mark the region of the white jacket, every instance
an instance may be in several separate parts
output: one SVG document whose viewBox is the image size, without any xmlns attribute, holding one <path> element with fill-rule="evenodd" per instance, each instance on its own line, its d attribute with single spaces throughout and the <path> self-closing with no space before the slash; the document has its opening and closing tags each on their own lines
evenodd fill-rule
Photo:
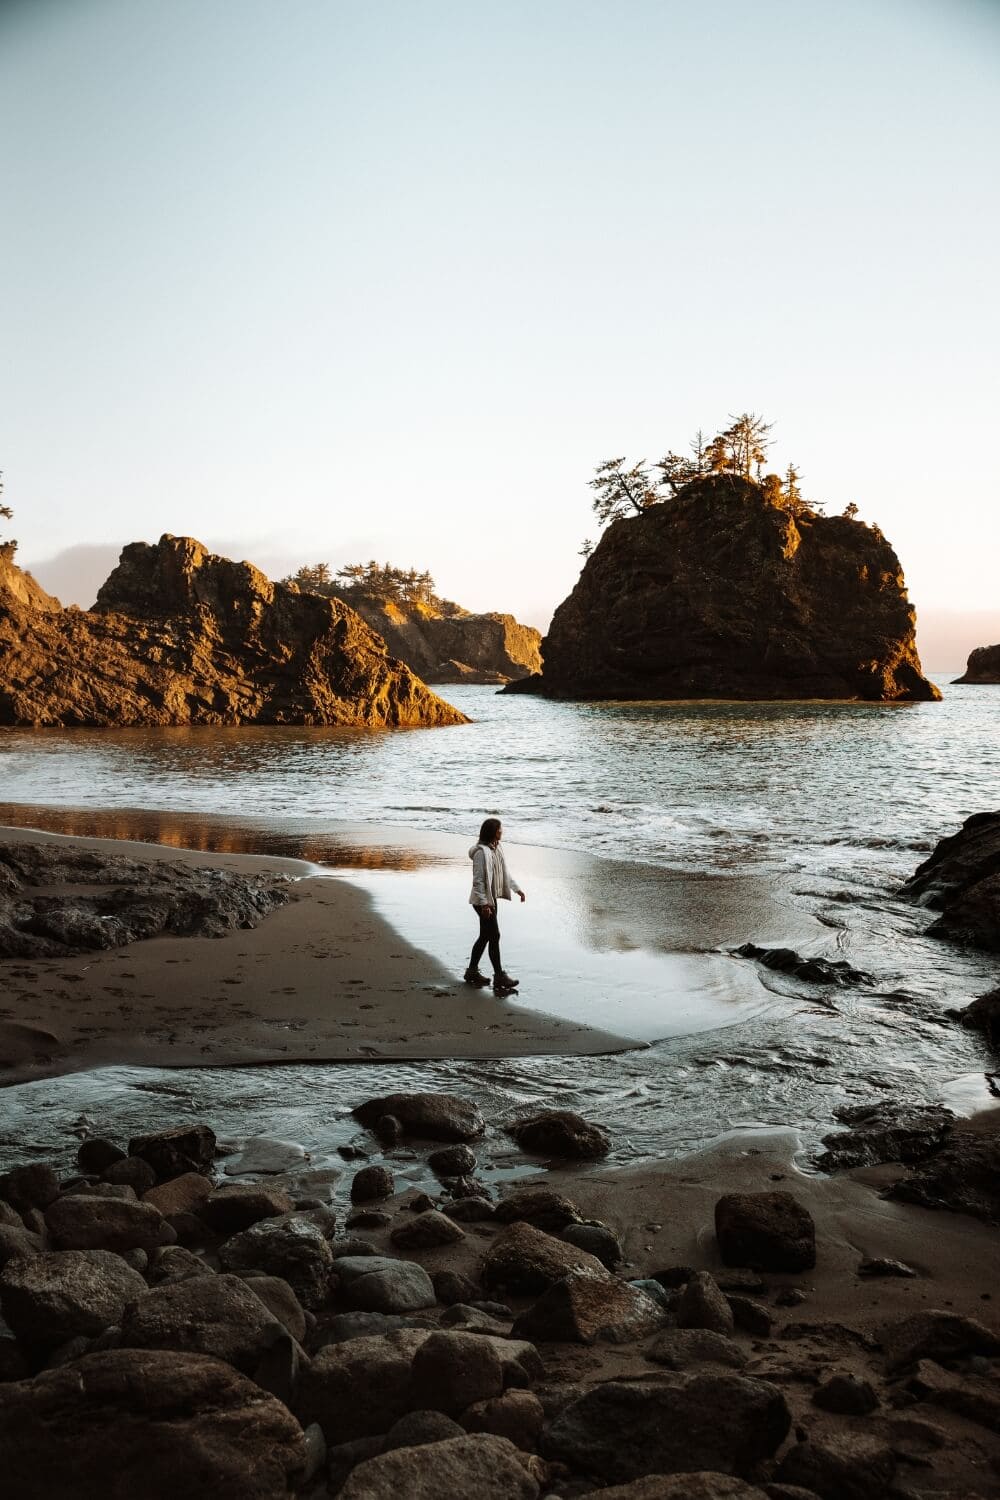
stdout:
<svg viewBox="0 0 1000 1500">
<path fill-rule="evenodd" d="M 512 893 L 521 893 L 521 888 L 508 870 L 500 845 L 489 846 L 478 843 L 469 848 L 469 856 L 473 864 L 473 881 L 469 902 L 475 906 L 491 906 L 495 909 L 499 899 L 510 900 Z"/>
</svg>

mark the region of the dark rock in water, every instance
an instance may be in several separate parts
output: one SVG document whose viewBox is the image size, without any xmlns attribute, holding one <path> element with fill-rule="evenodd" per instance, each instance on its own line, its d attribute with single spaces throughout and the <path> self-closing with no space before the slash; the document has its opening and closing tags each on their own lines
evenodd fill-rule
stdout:
<svg viewBox="0 0 1000 1500">
<path fill-rule="evenodd" d="M 903 893 L 943 913 L 927 930 L 930 935 L 966 942 L 991 951 L 1000 951 L 1000 812 L 982 812 L 969 817 L 956 834 L 943 838 L 903 887 Z"/>
<path fill-rule="evenodd" d="M 92 1353 L 64 1368 L 43 1373 L 32 1381 L 4 1387 L 0 1405 L 0 1449 L 4 1456 L 4 1478 L 12 1494 L 93 1500 L 132 1495 L 146 1500 L 176 1500 L 177 1494 L 211 1495 L 213 1500 L 275 1500 L 295 1493 L 307 1460 L 302 1428 L 283 1405 L 223 1362 L 200 1355 L 128 1349 Z"/>
<path fill-rule="evenodd" d="M 881 1099 L 865 1104 L 836 1107 L 834 1113 L 849 1129 L 825 1136 L 822 1143 L 828 1148 L 816 1161 L 823 1171 L 843 1170 L 888 1162 L 911 1163 L 921 1161 L 939 1151 L 950 1135 L 955 1119 L 953 1112 L 941 1106 L 918 1105 Z"/>
<path fill-rule="evenodd" d="M 852 1431 L 848 1434 L 829 1435 L 796 1444 L 782 1459 L 776 1475 L 779 1482 L 797 1485 L 814 1492 L 824 1500 L 882 1500 L 894 1478 L 896 1462 L 892 1449 L 883 1441 Z"/>
<path fill-rule="evenodd" d="M 523 1149 L 537 1155 L 583 1160 L 599 1159 L 607 1155 L 611 1146 L 610 1136 L 602 1127 L 587 1121 L 573 1111 L 565 1110 L 544 1110 L 524 1119 L 515 1121 L 504 1127 Z"/>
<path fill-rule="evenodd" d="M 1000 1354 L 1000 1336 L 976 1320 L 938 1309 L 928 1309 L 891 1324 L 882 1331 L 881 1340 L 888 1370 L 895 1372 L 924 1360 L 946 1363 L 976 1355 L 994 1357 Z"/>
<path fill-rule="evenodd" d="M 475 1172 L 477 1165 L 477 1158 L 471 1149 L 464 1145 L 456 1145 L 433 1152 L 428 1158 L 428 1165 L 439 1178 L 465 1177 Z"/>
<path fill-rule="evenodd" d="M 1000 1224 L 1000 1137 L 956 1129 L 943 1149 L 929 1160 L 921 1163 L 904 1178 L 893 1184 L 886 1192 L 887 1197 L 928 1207 L 969 1214 L 992 1224 Z"/>
<path fill-rule="evenodd" d="M 778 699 L 822 698 L 873 701 L 930 701 L 941 696 L 923 674 L 915 645 L 915 619 L 896 554 L 878 529 L 849 518 L 793 513 L 766 498 L 763 487 L 730 474 L 698 479 L 674 498 L 611 524 L 588 559 L 573 592 L 556 611 L 542 646 L 541 692 L 554 697 L 586 699 L 674 699 L 697 698 Z"/>
<path fill-rule="evenodd" d="M 781 1391 L 765 1382 L 729 1374 L 676 1375 L 658 1382 L 607 1382 L 594 1386 L 560 1412 L 543 1432 L 543 1453 L 610 1481 L 626 1481 L 650 1474 L 706 1470 L 722 1473 L 742 1472 L 774 1453 L 787 1434 L 792 1419 Z"/>
<path fill-rule="evenodd" d="M 154 547 L 140 542 L 126 547 L 91 611 L 42 609 L 16 595 L 17 568 L 0 567 L 0 723 L 40 726 L 286 724 L 412 727 L 463 723 L 466 717 L 438 698 L 404 665 L 390 656 L 383 640 L 348 605 L 271 582 L 251 565 L 213 556 L 196 540 L 165 535 Z"/>
<path fill-rule="evenodd" d="M 816 1258 L 815 1225 L 807 1209 L 788 1192 L 762 1192 L 754 1193 L 726 1194 L 717 1201 L 715 1211 L 716 1234 L 723 1261 L 728 1265 L 742 1265 L 765 1271 L 796 1271 L 814 1268 Z"/>
<path fill-rule="evenodd" d="M 968 655 L 966 670 L 963 675 L 954 680 L 955 684 L 964 684 L 987 685 L 1000 683 L 1000 644 L 976 648 Z"/>
<path fill-rule="evenodd" d="M 1000 988 L 996 988 L 980 996 L 963 1009 L 949 1012 L 965 1027 L 982 1032 L 994 1046 L 1000 1046 Z"/>
<path fill-rule="evenodd" d="M 216 1138 L 211 1128 L 203 1123 L 182 1126 L 131 1139 L 129 1143 L 129 1156 L 141 1158 L 151 1166 L 161 1181 L 167 1180 L 191 1171 L 205 1173 L 209 1171 L 215 1156 Z M 109 1174 L 109 1180 L 118 1180 Z"/>
<path fill-rule="evenodd" d="M 398 1093 L 366 1101 L 351 1112 L 367 1128 L 375 1128 L 380 1120 L 387 1117 L 397 1120 L 405 1132 L 428 1140 L 463 1141 L 476 1138 L 485 1131 L 485 1123 L 477 1106 L 470 1101 L 454 1095 L 431 1093 Z"/>
<path fill-rule="evenodd" d="M 852 986 L 872 983 L 872 977 L 854 968 L 845 961 L 819 958 L 805 959 L 791 949 L 761 947 L 749 942 L 730 950 L 734 955 L 756 960 L 769 969 L 788 974 L 808 982 L 823 985 Z"/>
</svg>

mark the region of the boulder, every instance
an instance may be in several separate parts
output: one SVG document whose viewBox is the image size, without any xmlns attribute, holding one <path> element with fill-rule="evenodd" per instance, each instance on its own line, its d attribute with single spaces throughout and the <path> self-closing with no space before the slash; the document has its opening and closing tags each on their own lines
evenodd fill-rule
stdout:
<svg viewBox="0 0 1000 1500">
<path fill-rule="evenodd" d="M 59 1249 L 100 1249 L 123 1251 L 135 1248 L 148 1249 L 175 1242 L 176 1233 L 152 1204 L 116 1199 L 87 1197 L 73 1194 L 60 1196 L 46 1211 L 46 1223 L 54 1245 Z"/>
<path fill-rule="evenodd" d="M 915 1313 L 884 1328 L 880 1336 L 889 1371 L 896 1372 L 923 1359 L 946 1363 L 976 1355 L 994 1357 L 1000 1354 L 1000 1336 L 976 1320 L 938 1309 L 931 1309 Z"/>
<path fill-rule="evenodd" d="M 453 1270 L 445 1269 L 434 1272 L 431 1279 L 436 1300 L 442 1305 L 446 1307 L 461 1303 L 467 1304 L 475 1302 L 479 1296 L 479 1288 L 466 1276 Z"/>
<path fill-rule="evenodd" d="M 485 1222 L 495 1219 L 494 1205 L 486 1197 L 470 1196 L 447 1202 L 442 1205 L 441 1212 L 451 1220 L 462 1223 L 469 1222 Z"/>
<path fill-rule="evenodd" d="M 42 1238 L 30 1232 L 21 1225 L 16 1226 L 0 1224 L 0 1269 L 12 1259 L 34 1255 L 40 1253 L 44 1247 Z"/>
<path fill-rule="evenodd" d="M 416 1500 L 441 1500 L 442 1496 L 475 1496 L 477 1500 L 536 1500 L 539 1494 L 539 1483 L 529 1474 L 519 1450 L 505 1438 L 484 1434 L 478 1434 L 386 1452 L 357 1465 L 340 1492 L 341 1500 Z"/>
<path fill-rule="evenodd" d="M 548 1233 L 559 1235 L 567 1226 L 580 1220 L 580 1215 L 575 1205 L 563 1195 L 548 1189 L 540 1188 L 518 1189 L 506 1196 L 496 1205 L 495 1216 L 498 1222 L 506 1224 L 522 1221 Z"/>
<path fill-rule="evenodd" d="M 606 1277 L 606 1270 L 594 1256 L 549 1235 L 525 1222 L 518 1221 L 510 1225 L 491 1244 L 484 1262 L 482 1274 L 483 1285 L 488 1292 L 503 1290 L 526 1294 L 538 1294 L 574 1271 L 586 1270 L 602 1278 Z"/>
<path fill-rule="evenodd" d="M 126 1156 L 114 1162 L 103 1171 L 103 1179 L 107 1184 L 128 1186 L 138 1196 L 153 1188 L 157 1182 L 157 1173 L 148 1161 L 136 1156 Z"/>
<path fill-rule="evenodd" d="M 355 1175 L 351 1185 L 350 1195 L 352 1203 L 359 1203 L 391 1198 L 395 1190 L 393 1173 L 385 1166 L 371 1165 L 360 1169 Z"/>
<path fill-rule="evenodd" d="M 955 1128 L 946 1145 L 935 1155 L 914 1167 L 907 1176 L 896 1181 L 886 1191 L 887 1197 L 931 1208 L 969 1214 L 991 1224 L 1000 1224 L 1000 1136 Z"/>
<path fill-rule="evenodd" d="M 253 1275 L 245 1278 L 248 1287 L 270 1312 L 273 1319 L 277 1320 L 297 1343 L 302 1344 L 305 1340 L 308 1326 L 306 1314 L 292 1288 L 283 1278 L 267 1275 Z"/>
<path fill-rule="evenodd" d="M 952 1012 L 965 1028 L 981 1032 L 993 1046 L 1000 1044 L 1000 988 L 995 988 L 976 998 L 969 1005 L 957 1012 Z"/>
<path fill-rule="evenodd" d="M 128 1155 L 144 1160 L 151 1166 L 159 1180 L 165 1181 L 189 1172 L 208 1173 L 214 1160 L 216 1148 L 216 1136 L 206 1123 L 181 1126 L 129 1140 Z"/>
<path fill-rule="evenodd" d="M 11 1493 L 26 1497 L 72 1496 L 76 1500 L 174 1500 L 178 1494 L 211 1495 L 213 1500 L 275 1500 L 295 1493 L 306 1464 L 306 1447 L 301 1428 L 284 1406 L 227 1365 L 202 1355 L 117 1348 L 87 1355 L 69 1366 L 37 1375 L 34 1380 L 0 1387 L 0 1449 L 4 1456 L 4 1476 Z"/>
<path fill-rule="evenodd" d="M 822 516 L 805 506 L 794 510 L 771 499 L 762 486 L 732 473 L 697 478 L 676 496 L 613 523 L 606 529 L 569 597 L 557 608 L 541 647 L 544 668 L 536 689 L 551 697 L 578 699 L 830 699 L 880 701 L 931 701 L 941 696 L 922 672 L 915 642 L 915 619 L 896 554 L 878 529 L 846 516 Z"/>
<path fill-rule="evenodd" d="M 0 1274 L 0 1311 L 16 1337 L 27 1346 L 51 1349 L 77 1336 L 91 1337 L 120 1322 L 126 1305 L 147 1292 L 143 1277 L 112 1252 L 103 1250 L 49 1252 L 9 1261 Z"/>
<path fill-rule="evenodd" d="M 569 1223 L 561 1230 L 560 1237 L 567 1242 L 595 1256 L 607 1269 L 612 1270 L 624 1260 L 623 1246 L 615 1233 L 605 1225 L 593 1223 Z"/>
<path fill-rule="evenodd" d="M 699 1329 L 710 1330 L 723 1335 L 730 1335 L 734 1328 L 734 1316 L 728 1302 L 710 1273 L 701 1271 L 695 1273 L 682 1289 L 675 1306 L 675 1313 L 678 1327 L 682 1329 Z"/>
<path fill-rule="evenodd" d="M 627 1481 L 646 1475 L 705 1470 L 723 1473 L 745 1472 L 775 1452 L 788 1433 L 791 1417 L 781 1391 L 766 1382 L 728 1374 L 698 1374 L 657 1381 L 611 1381 L 594 1386 L 559 1412 L 543 1433 L 543 1453 L 610 1481 Z"/>
<path fill-rule="evenodd" d="M 465 723 L 465 717 L 438 698 L 401 662 L 392 658 L 382 638 L 347 604 L 272 582 L 250 564 L 212 555 L 195 539 L 165 535 L 154 546 L 136 542 L 124 548 L 118 566 L 102 586 L 92 610 L 47 610 L 18 598 L 9 586 L 0 587 L 0 723 L 29 725 L 332 724 L 360 727 L 413 727 Z"/>
<path fill-rule="evenodd" d="M 759 1270 L 780 1272 L 810 1269 L 815 1266 L 815 1226 L 807 1209 L 788 1192 L 771 1192 L 726 1194 L 716 1202 L 715 1229 L 722 1259 L 726 1265 L 745 1265 Z"/>
<path fill-rule="evenodd" d="M 522 1389 L 511 1389 L 498 1396 L 472 1404 L 461 1414 L 461 1422 L 466 1431 L 474 1433 L 483 1432 L 506 1438 L 525 1452 L 536 1452 L 545 1417 L 541 1401 L 532 1392 Z"/>
<path fill-rule="evenodd" d="M 142 1201 L 155 1207 L 163 1216 L 183 1213 L 196 1213 L 214 1190 L 212 1184 L 203 1174 L 196 1172 L 188 1172 L 150 1189 L 143 1194 Z"/>
<path fill-rule="evenodd" d="M 463 1177 L 475 1172 L 477 1165 L 477 1159 L 473 1151 L 467 1146 L 461 1144 L 436 1150 L 428 1158 L 428 1165 L 439 1178 Z"/>
<path fill-rule="evenodd" d="M 325 1302 L 329 1294 L 333 1257 L 326 1239 L 318 1227 L 297 1213 L 262 1220 L 224 1242 L 219 1249 L 219 1259 L 224 1269 L 238 1273 L 255 1270 L 281 1277 L 290 1285 L 304 1308 L 314 1310 Z"/>
<path fill-rule="evenodd" d="M 414 1218 L 392 1230 L 390 1237 L 393 1244 L 403 1250 L 430 1249 L 456 1243 L 464 1238 L 463 1232 L 450 1216 L 432 1209 L 418 1214 Z"/>
<path fill-rule="evenodd" d="M 472 1333 L 450 1330 L 431 1333 L 416 1351 L 412 1366 L 411 1403 L 454 1415 L 471 1405 L 500 1395 L 504 1388 L 503 1368 L 495 1346 L 487 1339 Z"/>
<path fill-rule="evenodd" d="M 212 1191 L 197 1207 L 198 1216 L 217 1234 L 234 1235 L 265 1219 L 283 1216 L 293 1211 L 293 1203 L 287 1192 L 280 1187 L 257 1183 L 247 1184 L 228 1184 Z"/>
<path fill-rule="evenodd" d="M 118 1145 L 107 1138 L 97 1136 L 88 1138 L 82 1141 L 77 1153 L 77 1163 L 82 1173 L 89 1174 L 100 1174 L 117 1161 L 125 1159 L 126 1153 Z"/>
<path fill-rule="evenodd" d="M 357 1338 L 322 1347 L 302 1371 L 295 1406 L 296 1414 L 304 1425 L 318 1421 L 329 1443 L 336 1444 L 384 1433 L 409 1410 L 427 1407 L 424 1399 L 414 1401 L 411 1380 L 411 1368 L 416 1351 L 429 1334 L 421 1330 L 405 1329 L 382 1335 Z"/>
<path fill-rule="evenodd" d="M 192 1278 L 160 1285 L 128 1305 L 122 1318 L 120 1345 L 125 1348 L 164 1349 L 212 1355 L 251 1375 L 273 1342 L 280 1327 L 262 1300 L 255 1295 L 251 1284 L 234 1276 L 222 1274 Z"/>
<path fill-rule="evenodd" d="M 192 1276 L 214 1275 L 214 1271 L 203 1259 L 181 1245 L 163 1246 L 152 1252 L 149 1258 L 147 1275 L 151 1285 L 182 1280 Z"/>
<path fill-rule="evenodd" d="M 880 1099 L 866 1104 L 835 1107 L 834 1115 L 849 1128 L 825 1136 L 822 1143 L 828 1148 L 818 1159 L 817 1164 L 824 1172 L 891 1162 L 911 1163 L 920 1161 L 938 1151 L 948 1138 L 955 1121 L 953 1112 L 941 1106 L 900 1103 Z"/>
<path fill-rule="evenodd" d="M 21 1214 L 33 1208 L 44 1210 L 59 1197 L 59 1181 L 53 1168 L 43 1163 L 18 1166 L 0 1177 L 0 1198 Z"/>
<path fill-rule="evenodd" d="M 399 1121 L 405 1132 L 425 1139 L 460 1142 L 476 1138 L 484 1132 L 485 1123 L 477 1106 L 470 1101 L 454 1095 L 431 1093 L 397 1093 L 366 1101 L 351 1112 L 366 1128 L 373 1128 L 383 1117 L 391 1117 Z"/>
<path fill-rule="evenodd" d="M 703 1365 L 713 1365 L 721 1368 L 742 1369 L 748 1360 L 746 1354 L 734 1340 L 720 1333 L 701 1328 L 668 1329 L 660 1333 L 646 1352 L 646 1358 L 669 1369 L 682 1371 Z"/>
<path fill-rule="evenodd" d="M 358 1311 L 395 1314 L 418 1312 L 435 1305 L 436 1300 L 433 1283 L 425 1269 L 417 1263 L 378 1256 L 342 1257 L 335 1262 L 342 1295 L 349 1306 Z"/>
<path fill-rule="evenodd" d="M 603 1128 L 584 1119 L 577 1113 L 567 1110 L 544 1110 L 526 1118 L 511 1123 L 504 1128 L 524 1150 L 536 1155 L 582 1160 L 600 1159 L 607 1155 L 611 1147 L 610 1137 Z"/>
<path fill-rule="evenodd" d="M 603 1270 L 599 1273 L 577 1269 L 550 1286 L 534 1304 L 516 1319 L 513 1330 L 514 1336 L 535 1342 L 566 1342 L 588 1344 L 596 1342 L 625 1343 L 641 1340 L 662 1324 L 664 1315 L 659 1306 L 643 1292 L 627 1282 L 618 1281 Z"/>
<path fill-rule="evenodd" d="M 797 1443 L 785 1454 L 775 1475 L 780 1483 L 797 1485 L 812 1491 L 823 1500 L 882 1500 L 895 1476 L 896 1461 L 891 1448 L 884 1441 L 853 1430 L 843 1434 L 830 1434 Z"/>
</svg>

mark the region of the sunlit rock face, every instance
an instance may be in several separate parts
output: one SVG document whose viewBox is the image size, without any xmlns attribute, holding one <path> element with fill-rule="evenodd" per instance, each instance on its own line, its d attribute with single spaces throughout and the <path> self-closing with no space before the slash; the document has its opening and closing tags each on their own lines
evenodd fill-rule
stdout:
<svg viewBox="0 0 1000 1500">
<path fill-rule="evenodd" d="M 954 681 L 959 684 L 968 684 L 987 685 L 1000 683 L 1000 644 L 975 648 L 969 655 L 965 673 Z"/>
<path fill-rule="evenodd" d="M 391 652 L 429 682 L 501 684 L 526 677 L 541 669 L 540 633 L 532 627 L 523 625 L 510 614 L 496 613 L 473 614 L 462 610 L 444 615 L 425 605 L 360 600 L 353 605 L 362 616 L 385 640 Z"/>
<path fill-rule="evenodd" d="M 878 529 L 847 517 L 792 513 L 768 500 L 760 486 L 733 476 L 714 476 L 691 483 L 675 498 L 611 525 L 587 562 L 573 592 L 558 609 L 542 645 L 544 668 L 537 690 L 554 697 L 585 699 L 832 699 L 882 702 L 936 699 L 941 695 L 923 674 L 915 644 L 915 619 L 896 554 Z"/>
<path fill-rule="evenodd" d="M 31 598 L 17 580 L 26 577 L 9 564 L 0 579 L 0 725 L 77 726 L 217 724 L 419 726 L 458 724 L 465 717 L 431 692 L 409 668 L 389 655 L 385 642 L 347 605 L 272 583 L 253 566 L 212 555 L 198 541 L 166 535 L 156 545 L 127 545 L 91 611 L 53 609 Z"/>
</svg>

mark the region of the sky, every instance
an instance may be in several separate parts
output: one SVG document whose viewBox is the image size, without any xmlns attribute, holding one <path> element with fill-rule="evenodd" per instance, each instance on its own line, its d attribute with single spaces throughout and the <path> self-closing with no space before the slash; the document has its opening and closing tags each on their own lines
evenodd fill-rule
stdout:
<svg viewBox="0 0 1000 1500">
<path fill-rule="evenodd" d="M 998 409 L 1000 186 L 1000 0 L 495 0 L 0 0 L 0 461 L 22 562 L 65 601 L 88 604 L 124 542 L 186 533 L 279 577 L 305 562 L 376 559 L 431 570 L 441 593 L 473 609 L 504 609 L 541 628 L 579 575 L 581 541 L 596 534 L 587 481 L 604 458 L 654 459 L 747 409 L 774 421 L 773 466 L 798 465 L 806 494 L 835 512 L 851 501 L 893 541 L 919 614 L 919 643 L 928 668 L 958 667 L 971 647 L 1000 639 L 1000 480 L 991 454 Z"/>
</svg>

